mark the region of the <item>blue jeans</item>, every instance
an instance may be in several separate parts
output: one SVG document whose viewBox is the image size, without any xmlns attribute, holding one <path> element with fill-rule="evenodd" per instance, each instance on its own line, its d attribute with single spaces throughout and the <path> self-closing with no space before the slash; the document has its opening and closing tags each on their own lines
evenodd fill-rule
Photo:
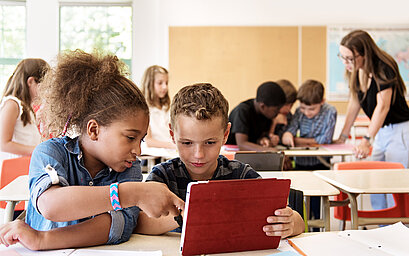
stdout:
<svg viewBox="0 0 409 256">
<path fill-rule="evenodd" d="M 372 156 L 372 160 L 375 161 L 398 162 L 403 164 L 406 169 L 409 165 L 409 121 L 405 122 L 396 124 L 391 124 L 387 126 L 382 127 L 378 132 L 375 138 L 373 146 Z M 389 208 L 394 206 L 394 200 L 392 194 L 371 194 L 371 200 L 372 208 L 376 210 L 381 209 Z"/>
</svg>

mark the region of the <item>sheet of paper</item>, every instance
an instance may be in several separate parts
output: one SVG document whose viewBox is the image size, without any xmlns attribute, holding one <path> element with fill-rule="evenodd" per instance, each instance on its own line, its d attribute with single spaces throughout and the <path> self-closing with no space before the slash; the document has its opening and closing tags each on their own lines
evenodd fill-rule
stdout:
<svg viewBox="0 0 409 256">
<path fill-rule="evenodd" d="M 0 255 L 5 256 L 26 256 L 37 255 L 44 256 L 42 255 L 63 256 L 69 256 L 75 249 L 52 250 L 46 251 L 34 251 L 24 248 L 21 244 L 17 244 L 7 247 L 3 246 L 5 245 L 0 245 Z"/>
<path fill-rule="evenodd" d="M 355 145 L 349 144 L 324 144 L 322 145 L 321 146 L 321 147 L 326 149 L 329 150 L 353 150 L 354 146 Z"/>
<path fill-rule="evenodd" d="M 386 256 L 391 256 L 395 254 L 386 253 L 376 248 L 369 249 L 368 246 L 361 243 L 345 237 L 340 236 L 336 233 L 320 233 L 303 237 L 288 239 L 292 242 L 306 255 L 329 255 L 334 256 L 357 255 Z"/>
<path fill-rule="evenodd" d="M 85 249 L 78 249 L 69 256 L 109 256 L 107 255 L 113 256 L 111 255 L 120 256 L 162 256 L 162 251 L 138 251 L 112 250 L 105 250 Z"/>
<path fill-rule="evenodd" d="M 383 251 L 390 253 L 394 255 L 409 255 L 409 244 L 406 242 L 409 241 L 409 228 L 400 222 L 391 225 L 379 228 L 368 230 L 349 230 L 338 232 L 339 236 L 355 240 L 367 245 L 372 248 L 378 248 Z"/>
</svg>

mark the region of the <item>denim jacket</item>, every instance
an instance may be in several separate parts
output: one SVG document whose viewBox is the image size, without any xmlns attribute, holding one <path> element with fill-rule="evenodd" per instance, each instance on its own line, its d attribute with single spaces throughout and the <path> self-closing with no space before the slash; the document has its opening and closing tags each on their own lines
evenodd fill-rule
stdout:
<svg viewBox="0 0 409 256">
<path fill-rule="evenodd" d="M 38 210 L 37 200 L 41 194 L 54 184 L 61 186 L 107 186 L 114 182 L 141 181 L 142 177 L 139 159 L 133 163 L 133 166 L 120 173 L 115 171 L 108 167 L 103 169 L 93 178 L 84 166 L 78 137 L 73 139 L 66 137 L 61 138 L 54 138 L 46 141 L 37 146 L 33 152 L 30 165 L 29 178 L 30 199 L 27 208 L 26 222 L 34 229 L 44 231 L 59 227 L 73 225 L 94 217 L 92 216 L 78 220 L 63 222 L 55 222 L 45 219 Z M 112 221 L 108 240 L 107 244 L 117 244 L 128 240 L 137 223 L 140 209 L 135 206 L 118 211 L 109 211 Z M 47 172 L 47 165 L 55 169 L 57 175 L 52 175 L 51 172 Z M 74 205 L 67 205 L 67 207 L 77 207 Z"/>
</svg>

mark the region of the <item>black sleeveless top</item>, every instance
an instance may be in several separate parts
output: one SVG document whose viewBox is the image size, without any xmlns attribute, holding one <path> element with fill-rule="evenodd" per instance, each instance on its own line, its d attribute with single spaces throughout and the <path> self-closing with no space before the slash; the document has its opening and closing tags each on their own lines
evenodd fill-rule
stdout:
<svg viewBox="0 0 409 256">
<path fill-rule="evenodd" d="M 389 111 L 382 126 L 404 122 L 409 120 L 409 108 L 405 99 L 404 95 L 400 95 L 396 93 L 394 101 L 393 100 L 393 93 L 392 96 L 391 103 Z M 370 118 L 372 117 L 375 108 L 377 104 L 377 99 L 378 87 L 376 81 L 372 77 L 371 83 L 366 95 L 360 90 L 357 94 L 361 106 L 366 115 Z M 396 83 L 390 83 L 388 84 L 380 84 L 380 91 L 390 88 L 392 88 L 394 94 L 396 90 Z M 359 78 L 358 81 L 358 87 L 359 85 Z"/>
</svg>

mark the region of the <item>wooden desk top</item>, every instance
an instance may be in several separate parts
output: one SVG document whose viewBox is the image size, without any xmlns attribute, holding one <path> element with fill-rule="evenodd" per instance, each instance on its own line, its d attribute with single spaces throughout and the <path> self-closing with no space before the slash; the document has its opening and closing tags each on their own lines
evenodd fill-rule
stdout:
<svg viewBox="0 0 409 256">
<path fill-rule="evenodd" d="M 29 185 L 28 187 L 29 180 L 28 175 L 23 175 L 25 176 L 20 176 L 18 177 L 0 190 L 0 201 L 28 201 L 29 199 Z"/>
<path fill-rule="evenodd" d="M 339 190 L 334 187 L 316 176 L 310 171 L 284 171 L 282 172 L 257 172 L 264 178 L 284 178 L 291 179 L 291 188 L 303 191 L 305 196 L 332 196 L 340 194 Z"/>
<path fill-rule="evenodd" d="M 86 249 L 117 250 L 123 250 L 150 251 L 161 250 L 164 256 L 180 256 L 179 248 L 180 244 L 180 233 L 169 232 L 163 235 L 158 236 L 154 236 L 134 234 L 131 236 L 130 240 L 124 243 L 117 245 L 106 245 L 86 248 Z M 249 251 L 232 253 L 222 254 L 211 254 L 212 256 L 215 255 L 231 255 L 254 256 L 265 256 L 271 254 L 279 253 L 280 251 L 276 249 L 271 249 L 269 250 L 265 250 Z M 289 245 L 283 240 L 282 240 L 278 249 L 288 248 Z M 305 236 L 305 234 L 300 234 L 299 237 Z"/>
<path fill-rule="evenodd" d="M 353 170 L 331 171 L 314 171 L 313 173 L 322 179 L 335 186 L 343 190 L 353 193 L 365 194 L 388 193 L 409 193 L 409 169 L 391 169 L 389 170 Z"/>
</svg>

